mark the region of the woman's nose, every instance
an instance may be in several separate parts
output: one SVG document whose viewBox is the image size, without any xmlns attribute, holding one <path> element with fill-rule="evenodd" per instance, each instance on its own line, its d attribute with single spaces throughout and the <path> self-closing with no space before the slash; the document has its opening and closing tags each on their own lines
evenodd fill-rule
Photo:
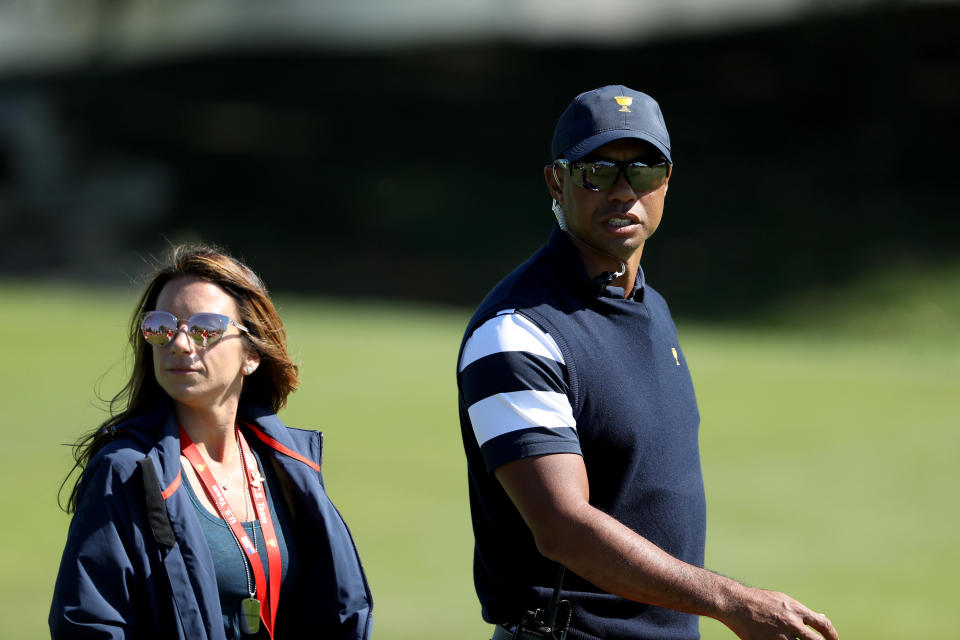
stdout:
<svg viewBox="0 0 960 640">
<path fill-rule="evenodd" d="M 185 352 L 191 351 L 193 347 L 193 341 L 188 337 L 186 326 L 178 326 L 174 335 L 170 342 L 172 348 Z"/>
</svg>

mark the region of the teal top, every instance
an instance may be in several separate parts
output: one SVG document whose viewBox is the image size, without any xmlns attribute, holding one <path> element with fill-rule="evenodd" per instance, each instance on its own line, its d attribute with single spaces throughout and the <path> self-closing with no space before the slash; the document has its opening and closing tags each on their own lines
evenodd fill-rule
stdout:
<svg viewBox="0 0 960 640">
<path fill-rule="evenodd" d="M 254 585 L 254 578 L 245 555 L 240 549 L 232 532 L 224 520 L 208 511 L 201 502 L 189 482 L 183 482 L 199 516 L 202 529 L 213 558 L 219 592 L 224 628 L 227 640 L 234 640 L 269 637 L 263 624 L 256 635 L 246 635 L 241 632 L 240 621 L 240 606 L 243 599 L 249 597 L 247 571 L 250 576 L 250 584 Z M 293 529 L 292 519 L 280 488 L 273 465 L 264 465 L 258 452 L 252 447 L 254 455 L 264 477 L 268 504 L 275 528 L 282 563 L 280 604 L 281 608 L 285 592 L 290 590 L 297 576 L 297 555 L 293 538 L 290 534 Z M 269 566 L 265 543 L 259 521 L 242 522 L 243 528 L 255 543 L 258 553 L 265 565 L 264 570 L 269 582 Z"/>
</svg>

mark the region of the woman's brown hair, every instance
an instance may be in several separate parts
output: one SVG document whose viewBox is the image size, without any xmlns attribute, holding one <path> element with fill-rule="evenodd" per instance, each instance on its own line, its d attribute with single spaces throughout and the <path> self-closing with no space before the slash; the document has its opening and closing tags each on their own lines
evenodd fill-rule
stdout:
<svg viewBox="0 0 960 640">
<path fill-rule="evenodd" d="M 239 311 L 238 322 L 250 330 L 245 336 L 260 354 L 261 361 L 255 372 L 245 378 L 241 394 L 241 401 L 261 406 L 275 412 L 285 405 L 289 394 L 299 385 L 298 368 L 291 360 L 286 347 L 286 331 L 263 282 L 251 269 L 219 248 L 206 245 L 181 245 L 173 248 L 167 261 L 152 275 L 131 317 L 129 328 L 129 342 L 134 358 L 132 373 L 126 384 L 109 402 L 110 417 L 95 429 L 81 437 L 73 446 L 74 465 L 64 482 L 64 486 L 75 472 L 80 472 L 72 488 L 65 510 L 70 513 L 76 511 L 81 473 L 95 454 L 113 437 L 117 426 L 131 417 L 144 413 L 163 401 L 165 393 L 154 378 L 152 347 L 141 338 L 140 321 L 142 313 L 155 309 L 157 300 L 164 286 L 173 279 L 186 276 L 199 278 L 219 286 L 235 300 Z"/>
</svg>

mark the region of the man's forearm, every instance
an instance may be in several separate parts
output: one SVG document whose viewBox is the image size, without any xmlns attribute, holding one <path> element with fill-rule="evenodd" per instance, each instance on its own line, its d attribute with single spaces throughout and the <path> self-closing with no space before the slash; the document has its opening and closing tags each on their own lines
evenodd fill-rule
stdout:
<svg viewBox="0 0 960 640">
<path fill-rule="evenodd" d="M 601 589 L 628 599 L 689 613 L 721 619 L 728 603 L 742 586 L 729 578 L 679 560 L 611 517 L 587 504 L 572 514 L 566 514 L 562 521 L 534 532 L 538 547 L 545 556 L 560 563 Z"/>
<path fill-rule="evenodd" d="M 780 638 L 785 637 L 815 640 L 822 637 L 837 639 L 836 631 L 827 617 L 814 612 L 786 594 L 747 587 L 732 579 L 675 558 L 606 514 L 587 505 L 566 518 L 565 525 L 558 523 L 550 532 L 535 536 L 541 553 L 565 566 L 603 590 L 633 600 L 719 620 L 742 639 Z"/>
<path fill-rule="evenodd" d="M 551 455 L 508 463 L 497 470 L 498 477 L 532 532 L 541 553 L 565 566 L 603 590 L 625 598 L 679 611 L 718 619 L 743 640 L 795 638 L 817 640 L 821 637 L 837 640 L 837 633 L 828 618 L 811 610 L 785 594 L 746 587 L 729 578 L 679 560 L 589 503 L 589 489 L 582 459 L 574 455 Z"/>
</svg>

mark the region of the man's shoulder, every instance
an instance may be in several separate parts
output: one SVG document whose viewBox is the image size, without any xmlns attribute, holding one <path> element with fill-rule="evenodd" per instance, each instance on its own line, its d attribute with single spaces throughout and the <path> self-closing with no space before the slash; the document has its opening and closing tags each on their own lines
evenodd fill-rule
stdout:
<svg viewBox="0 0 960 640">
<path fill-rule="evenodd" d="M 645 304 L 649 307 L 661 308 L 666 317 L 670 318 L 671 314 L 668 303 L 663 295 L 646 282 L 644 285 L 643 298 Z"/>
<path fill-rule="evenodd" d="M 541 248 L 523 263 L 517 267 L 496 284 L 484 298 L 477 308 L 468 325 L 467 335 L 475 328 L 504 309 L 521 309 L 535 305 L 544 298 L 549 287 L 545 286 L 551 278 L 550 271 L 543 266 L 545 249 Z"/>
</svg>

